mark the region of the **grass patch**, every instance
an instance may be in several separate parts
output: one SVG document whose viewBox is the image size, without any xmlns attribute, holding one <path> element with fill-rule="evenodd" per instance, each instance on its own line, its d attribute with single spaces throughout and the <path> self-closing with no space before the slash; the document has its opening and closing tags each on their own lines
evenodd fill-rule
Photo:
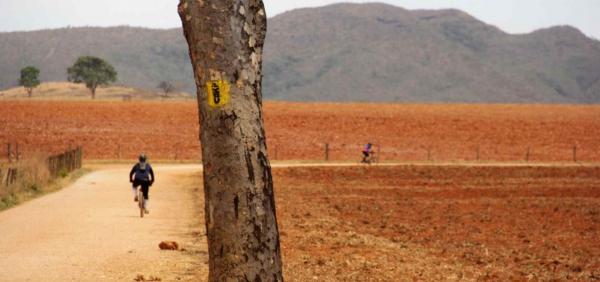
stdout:
<svg viewBox="0 0 600 282">
<path fill-rule="evenodd" d="M 57 191 L 69 185 L 90 171 L 88 168 L 84 168 L 76 170 L 70 173 L 67 171 L 61 171 L 58 177 L 54 179 L 51 177 L 46 166 L 44 157 L 40 156 L 22 162 L 17 165 L 18 173 L 16 182 L 8 186 L 0 185 L 0 212 L 49 193 Z"/>
</svg>

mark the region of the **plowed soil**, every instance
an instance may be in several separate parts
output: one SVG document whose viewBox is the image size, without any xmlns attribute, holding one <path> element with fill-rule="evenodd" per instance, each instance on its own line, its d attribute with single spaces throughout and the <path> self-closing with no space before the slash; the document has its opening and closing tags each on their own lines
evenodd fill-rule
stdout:
<svg viewBox="0 0 600 282">
<path fill-rule="evenodd" d="M 600 281 L 600 169 L 595 167 L 564 166 L 560 167 L 412 166 L 385 167 L 343 167 L 279 168 L 274 171 L 279 220 L 286 275 L 291 281 L 478 281 Z"/>
<path fill-rule="evenodd" d="M 524 161 L 529 154 L 529 161 L 574 161 L 574 146 L 577 161 L 592 162 L 600 161 L 600 106 L 538 105 L 426 105 L 282 103 L 266 102 L 264 112 L 271 159 L 288 160 L 321 160 L 325 158 L 325 144 L 330 143 L 329 160 L 359 160 L 361 145 L 369 141 L 378 144 L 381 160 L 410 161 Z M 130 102 L 0 101 L 0 144 L 19 142 L 22 154 L 30 154 L 36 151 L 58 153 L 72 146 L 83 145 L 86 159 L 129 159 L 144 151 L 154 159 L 200 159 L 197 105 L 193 102 Z"/>
</svg>

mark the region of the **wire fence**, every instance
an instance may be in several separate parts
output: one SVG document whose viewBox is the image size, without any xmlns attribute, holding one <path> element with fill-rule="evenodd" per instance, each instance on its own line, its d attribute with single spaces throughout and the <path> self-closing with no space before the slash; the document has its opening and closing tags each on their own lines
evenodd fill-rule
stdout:
<svg viewBox="0 0 600 282">
<path fill-rule="evenodd" d="M 16 168 L 8 167 L 0 167 L 0 186 L 8 186 L 16 182 L 17 176 L 17 170 Z"/>
<path fill-rule="evenodd" d="M 44 165 L 52 177 L 57 177 L 71 172 L 82 167 L 83 155 L 83 151 L 82 147 L 78 147 L 75 149 L 70 149 L 60 154 L 51 156 L 45 159 Z M 6 158 L 4 161 L 0 161 L 0 186 L 9 186 L 13 184 L 18 180 L 18 176 L 23 172 L 20 164 L 23 160 L 18 144 L 7 144 Z"/>
<path fill-rule="evenodd" d="M 570 146 L 547 146 L 489 145 L 461 145 L 440 147 L 418 146 L 388 146 L 381 144 L 373 144 L 373 151 L 379 162 L 513 162 L 600 162 L 600 150 L 585 148 L 576 145 Z M 306 148 L 299 149 L 280 146 L 271 147 L 269 152 L 271 160 L 311 160 L 334 161 L 361 161 L 364 144 L 350 144 L 318 143 Z"/>
<path fill-rule="evenodd" d="M 73 171 L 82 167 L 82 161 L 83 151 L 81 147 L 78 148 L 64 152 L 64 153 L 49 157 L 47 161 L 48 170 L 53 177 L 57 177 L 61 174 L 69 173 Z"/>
<path fill-rule="evenodd" d="M 600 163 L 600 148 L 596 148 L 594 144 L 589 146 L 561 144 L 536 144 L 532 145 L 522 144 L 474 144 L 455 142 L 432 144 L 396 144 L 374 143 L 373 150 L 375 157 L 381 162 L 429 162 L 433 163 L 456 162 L 565 162 L 588 163 Z M 176 142 L 172 144 L 155 144 L 151 142 L 141 147 L 135 144 L 108 144 L 100 150 L 93 148 L 86 150 L 86 156 L 91 160 L 135 160 L 140 153 L 144 151 L 153 161 L 196 161 L 202 159 L 200 143 Z M 279 161 L 304 161 L 359 162 L 363 159 L 362 150 L 366 144 L 325 142 L 297 145 L 288 145 L 281 141 L 270 143 L 268 147 L 269 159 Z M 8 154 L 1 154 L 5 163 L 16 162 L 23 157 L 22 149 L 16 144 L 7 147 Z M 71 160 L 60 159 L 51 161 L 51 166 L 61 166 L 57 162 L 73 163 Z M 69 154 L 68 158 L 81 158 Z M 24 148 L 29 152 L 33 148 Z M 52 168 L 54 174 L 58 171 Z"/>
</svg>

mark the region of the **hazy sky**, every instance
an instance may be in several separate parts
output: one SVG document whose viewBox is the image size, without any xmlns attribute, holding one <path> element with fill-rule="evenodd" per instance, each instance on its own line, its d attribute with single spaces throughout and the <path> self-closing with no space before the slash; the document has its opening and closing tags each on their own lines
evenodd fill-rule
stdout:
<svg viewBox="0 0 600 282">
<path fill-rule="evenodd" d="M 15 0 L 0 0 L 0 31 L 30 30 L 71 26 L 102 26 L 125 25 L 159 28 L 178 27 L 180 23 L 176 10 L 177 0 Z M 550 26 L 567 24 L 575 26 L 587 34 L 600 39 L 600 0 L 385 0 L 381 1 L 410 9 L 423 9 L 456 8 L 463 10 L 488 23 L 495 25 L 508 32 L 515 33 L 523 33 Z M 370 1 L 301 0 L 264 0 L 269 17 L 296 8 L 319 6 L 340 2 L 374 2 Z"/>
</svg>

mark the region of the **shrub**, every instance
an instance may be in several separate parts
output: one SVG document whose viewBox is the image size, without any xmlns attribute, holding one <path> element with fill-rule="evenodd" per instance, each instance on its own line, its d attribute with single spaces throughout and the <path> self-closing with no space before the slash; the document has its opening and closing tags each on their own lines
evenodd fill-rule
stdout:
<svg viewBox="0 0 600 282">
<path fill-rule="evenodd" d="M 64 168 L 59 171 L 59 175 L 61 178 L 65 178 L 69 175 L 69 171 L 66 169 Z"/>
</svg>

